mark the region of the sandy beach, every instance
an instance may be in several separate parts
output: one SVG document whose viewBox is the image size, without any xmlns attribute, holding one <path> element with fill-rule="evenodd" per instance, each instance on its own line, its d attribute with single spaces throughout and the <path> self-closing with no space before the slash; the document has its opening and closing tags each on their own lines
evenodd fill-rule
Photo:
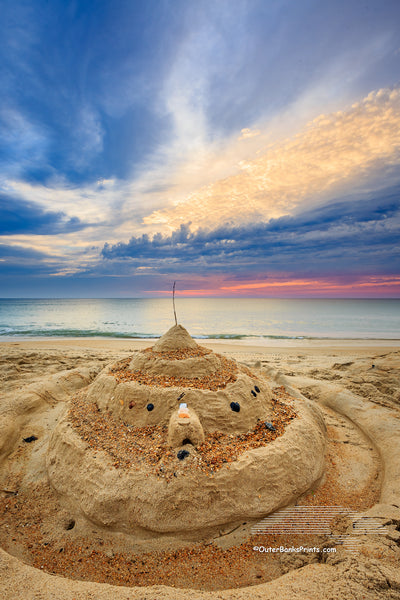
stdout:
<svg viewBox="0 0 400 600">
<path fill-rule="evenodd" d="M 400 598 L 400 378 L 400 347 L 397 341 L 325 340 L 276 340 L 265 346 L 210 340 L 201 344 L 259 373 L 269 381 L 276 398 L 283 394 L 316 404 L 321 411 L 328 432 L 324 476 L 297 501 L 299 507 L 339 506 L 354 512 L 336 523 L 336 536 L 349 536 L 357 519 L 374 520 L 375 530 L 358 535 L 355 548 L 322 535 L 254 534 L 255 519 L 180 535 L 142 533 L 134 536 L 108 530 L 72 511 L 48 484 L 44 458 L 48 438 L 64 406 L 74 392 L 87 386 L 107 364 L 127 358 L 153 344 L 148 340 L 87 339 L 49 339 L 1 342 L 0 347 L 1 404 L 0 409 L 0 512 L 1 516 L 0 587 L 2 597 L 12 600 L 22 598 L 95 599 L 230 598 L 234 599 L 315 598 Z M 295 545 L 326 547 L 335 546 L 335 552 L 259 552 L 253 548 Z"/>
</svg>

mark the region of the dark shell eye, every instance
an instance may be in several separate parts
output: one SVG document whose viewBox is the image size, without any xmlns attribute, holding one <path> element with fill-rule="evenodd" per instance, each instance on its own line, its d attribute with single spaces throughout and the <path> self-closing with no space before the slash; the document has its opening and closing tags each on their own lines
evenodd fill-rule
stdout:
<svg viewBox="0 0 400 600">
<path fill-rule="evenodd" d="M 257 397 L 257 395 L 255 391 L 253 390 L 251 390 L 251 393 L 253 397 Z"/>
<path fill-rule="evenodd" d="M 264 424 L 266 428 L 270 430 L 271 431 L 276 431 L 276 429 L 273 424 L 269 422 L 265 422 Z"/>
<path fill-rule="evenodd" d="M 149 412 L 153 410 L 154 409 L 154 405 L 151 403 L 149 403 L 146 408 L 147 408 L 147 409 Z"/>
<path fill-rule="evenodd" d="M 27 443 L 30 443 L 38 439 L 35 435 L 32 435 L 26 438 L 23 438 L 23 441 Z"/>
<path fill-rule="evenodd" d="M 180 450 L 177 454 L 177 458 L 180 460 L 182 460 L 191 454 L 188 451 L 184 450 Z"/>
<path fill-rule="evenodd" d="M 256 393 L 260 393 L 260 388 L 257 386 L 255 386 L 254 389 Z"/>
<path fill-rule="evenodd" d="M 230 405 L 231 410 L 235 412 L 239 412 L 240 410 L 240 404 L 237 402 L 231 402 Z"/>
</svg>

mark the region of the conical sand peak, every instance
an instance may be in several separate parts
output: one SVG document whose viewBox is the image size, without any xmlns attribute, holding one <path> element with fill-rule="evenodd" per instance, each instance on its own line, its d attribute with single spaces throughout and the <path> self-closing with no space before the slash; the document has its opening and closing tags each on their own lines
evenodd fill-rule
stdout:
<svg viewBox="0 0 400 600">
<path fill-rule="evenodd" d="M 178 324 L 170 328 L 156 343 L 153 347 L 153 351 L 158 352 L 164 352 L 190 348 L 194 349 L 198 347 L 198 345 L 188 332 L 182 325 Z"/>
</svg>

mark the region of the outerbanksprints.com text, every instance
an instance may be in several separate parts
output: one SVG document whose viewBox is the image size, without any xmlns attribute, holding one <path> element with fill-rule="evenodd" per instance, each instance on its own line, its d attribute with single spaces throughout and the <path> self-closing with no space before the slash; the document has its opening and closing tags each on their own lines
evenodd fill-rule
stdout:
<svg viewBox="0 0 400 600">
<path fill-rule="evenodd" d="M 302 546 L 296 547 L 288 547 L 282 546 L 276 547 L 254 546 L 253 549 L 254 551 L 263 552 L 308 552 L 321 553 L 319 552 L 328 553 L 336 553 L 336 547 L 327 547 L 321 549 L 317 547 L 306 547 Z"/>
</svg>

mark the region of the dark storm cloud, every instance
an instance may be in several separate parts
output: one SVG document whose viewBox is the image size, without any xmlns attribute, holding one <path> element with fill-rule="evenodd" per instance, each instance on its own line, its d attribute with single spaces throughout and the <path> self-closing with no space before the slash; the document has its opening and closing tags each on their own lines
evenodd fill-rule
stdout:
<svg viewBox="0 0 400 600">
<path fill-rule="evenodd" d="M 45 276 L 51 275 L 57 267 L 61 268 L 62 264 L 56 265 L 53 258 L 45 253 L 32 248 L 16 245 L 0 244 L 0 276 L 4 278 L 3 283 L 9 278 L 19 278 Z"/>
<path fill-rule="evenodd" d="M 62 212 L 54 212 L 46 211 L 35 203 L 19 198 L 0 193 L 0 235 L 27 234 L 52 234 L 67 233 L 80 230 L 88 225 L 81 222 L 79 218 L 75 217 L 69 218 Z"/>
<path fill-rule="evenodd" d="M 15 245 L 0 244 L 0 258 L 6 259 L 4 258 L 25 259 L 34 259 L 38 260 L 43 258 L 48 255 L 34 249 L 21 246 Z"/>
<path fill-rule="evenodd" d="M 144 264 L 157 265 L 161 273 L 167 265 L 181 272 L 189 272 L 191 268 L 197 270 L 207 265 L 208 269 L 233 273 L 239 270 L 259 271 L 262 264 L 266 270 L 315 271 L 348 272 L 356 268 L 364 270 L 378 269 L 385 273 L 388 268 L 391 272 L 399 267 L 400 195 L 397 189 L 387 191 L 383 196 L 349 202 L 342 201 L 315 208 L 294 216 L 287 216 L 264 223 L 232 228 L 223 227 L 213 230 L 190 231 L 189 225 L 183 225 L 169 236 L 158 234 L 151 238 L 146 235 L 131 238 L 129 242 L 110 245 L 105 243 L 101 256 L 109 260 L 134 260 Z"/>
</svg>

